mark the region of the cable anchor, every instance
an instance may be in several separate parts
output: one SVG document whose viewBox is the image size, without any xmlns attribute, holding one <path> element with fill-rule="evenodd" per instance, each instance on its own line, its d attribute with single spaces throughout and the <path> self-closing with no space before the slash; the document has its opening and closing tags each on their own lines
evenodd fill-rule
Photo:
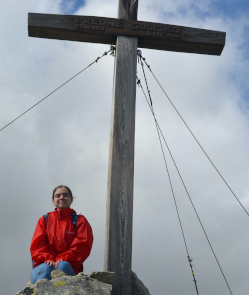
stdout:
<svg viewBox="0 0 249 295">
<path fill-rule="evenodd" d="M 116 46 L 112 45 L 111 44 L 110 49 L 111 53 L 109 54 L 114 57 L 115 57 Z"/>
</svg>

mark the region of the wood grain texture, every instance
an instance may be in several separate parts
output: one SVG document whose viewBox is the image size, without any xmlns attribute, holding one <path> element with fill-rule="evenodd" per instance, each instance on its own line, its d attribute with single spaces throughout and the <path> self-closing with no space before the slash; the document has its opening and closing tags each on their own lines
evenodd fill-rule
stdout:
<svg viewBox="0 0 249 295">
<path fill-rule="evenodd" d="M 50 14 L 39 14 L 29 13 L 28 28 L 30 37 L 35 37 L 66 40 L 108 44 L 115 44 L 118 36 L 138 37 L 138 47 L 143 48 L 182 52 L 216 55 L 220 55 L 224 47 L 226 33 L 222 32 L 188 27 L 178 26 L 170 24 L 155 23 L 126 19 L 121 19 L 87 16 L 56 15 Z M 123 6 L 121 15 L 128 13 Z M 124 1 L 120 0 L 120 3 Z"/>
<path fill-rule="evenodd" d="M 136 92 L 137 45 L 137 38 L 122 36 L 117 36 L 114 76 L 112 115 L 109 158 L 106 215 L 106 229 L 105 246 L 104 269 L 115 273 L 113 284 L 113 295 L 131 295 L 131 274 L 132 252 L 132 234 L 133 212 L 133 193 L 134 171 L 134 152 L 135 130 L 135 114 Z M 130 13 L 133 9 L 130 7 L 131 1 L 133 5 L 139 1 L 132 1 L 119 0 L 118 18 L 130 18 Z M 132 17 L 137 18 L 137 8 Z"/>
<path fill-rule="evenodd" d="M 137 20 L 138 2 L 138 0 L 119 0 L 118 17 L 118 18 L 122 19 L 126 19 Z"/>
<path fill-rule="evenodd" d="M 136 63 L 137 39 L 128 37 L 118 36 L 117 43 L 114 78 L 111 131 L 110 140 L 109 167 L 108 176 L 106 230 L 104 270 L 115 272 L 115 276 L 113 284 L 113 294 L 118 295 L 131 295 L 131 268 L 132 246 L 133 196 L 134 162 L 135 113 L 136 83 Z"/>
</svg>

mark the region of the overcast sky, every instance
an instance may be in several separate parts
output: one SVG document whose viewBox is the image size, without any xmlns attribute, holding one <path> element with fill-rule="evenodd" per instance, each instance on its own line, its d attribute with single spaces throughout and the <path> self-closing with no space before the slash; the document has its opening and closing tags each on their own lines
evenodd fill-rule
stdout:
<svg viewBox="0 0 249 295">
<path fill-rule="evenodd" d="M 1 231 L 0 248 L 2 268 L 0 272 L 1 294 L 10 295 L 23 288 L 29 279 L 31 268 L 29 245 L 39 216 L 53 210 L 51 196 L 53 188 L 60 184 L 68 185 L 76 198 L 72 207 L 87 218 L 92 226 L 95 238 L 92 253 L 85 263 L 85 273 L 103 269 L 105 224 L 105 211 L 114 57 L 106 56 L 18 120 L 0 132 Z M 249 53 L 249 6 L 247 0 L 199 0 L 158 0 L 152 1 L 144 0 L 139 3 L 138 19 L 143 21 L 158 22 L 227 32 L 226 44 L 221 56 L 213 56 L 142 49 L 143 55 L 180 113 L 245 208 L 249 212 Z M 1 128 L 92 62 L 109 49 L 108 45 L 92 44 L 35 38 L 28 37 L 27 24 L 27 12 L 89 15 L 112 17 L 117 17 L 117 0 L 70 1 L 48 0 L 1 1 L 2 5 L 0 21 L 1 38 L 0 123 Z M 172 195 L 153 118 L 140 88 L 137 88 L 134 197 L 133 246 L 133 269 L 153 295 L 165 295 L 196 294 Z M 204 155 L 148 71 L 147 74 L 156 116 L 176 162 L 231 289 L 234 295 L 248 295 L 249 285 L 249 218 Z M 225 282 L 167 152 L 165 150 L 189 252 L 193 259 L 194 270 L 200 295 L 218 294 L 223 295 L 231 294 Z M 138 77 L 142 78 L 142 71 L 138 64 Z"/>
</svg>

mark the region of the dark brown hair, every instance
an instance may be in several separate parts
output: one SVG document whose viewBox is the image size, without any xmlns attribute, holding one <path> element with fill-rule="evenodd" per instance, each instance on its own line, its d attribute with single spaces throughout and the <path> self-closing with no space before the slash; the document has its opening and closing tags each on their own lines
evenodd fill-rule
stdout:
<svg viewBox="0 0 249 295">
<path fill-rule="evenodd" d="M 68 191 L 72 199 L 73 199 L 73 196 L 71 191 L 70 188 L 64 185 L 60 185 L 58 186 L 53 190 L 52 199 L 53 200 L 54 199 L 54 195 L 57 189 L 65 187 Z"/>
</svg>

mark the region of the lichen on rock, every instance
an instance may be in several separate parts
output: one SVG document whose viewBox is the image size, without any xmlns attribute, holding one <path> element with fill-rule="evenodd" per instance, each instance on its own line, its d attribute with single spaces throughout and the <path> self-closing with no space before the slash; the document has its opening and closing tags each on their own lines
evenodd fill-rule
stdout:
<svg viewBox="0 0 249 295">
<path fill-rule="evenodd" d="M 66 284 L 66 282 L 62 281 L 58 281 L 51 287 L 55 288 L 54 287 L 62 286 Z"/>
<path fill-rule="evenodd" d="M 67 276 L 67 274 L 60 270 L 53 270 L 51 273 L 51 278 L 53 279 L 58 278 L 63 276 Z"/>
<path fill-rule="evenodd" d="M 32 285 L 31 281 L 25 285 L 24 289 L 16 293 L 16 295 L 112 295 L 112 286 L 111 284 L 115 274 L 111 272 L 93 272 L 88 275 L 84 275 L 83 273 L 80 273 L 75 276 L 69 276 L 61 271 L 56 270 L 51 273 L 52 280 L 43 279 Z M 131 279 L 131 295 L 150 295 L 149 291 L 144 285 L 138 278 L 134 272 L 132 272 Z"/>
<path fill-rule="evenodd" d="M 89 295 L 111 295 L 112 285 L 104 283 L 85 275 L 82 272 L 75 276 L 69 276 L 62 272 L 57 272 L 53 273 L 54 271 L 51 274 L 52 280 L 43 279 L 32 285 L 32 284 L 28 283 L 28 287 L 27 284 L 24 289 L 16 293 L 16 295 L 51 295 Z"/>
</svg>

